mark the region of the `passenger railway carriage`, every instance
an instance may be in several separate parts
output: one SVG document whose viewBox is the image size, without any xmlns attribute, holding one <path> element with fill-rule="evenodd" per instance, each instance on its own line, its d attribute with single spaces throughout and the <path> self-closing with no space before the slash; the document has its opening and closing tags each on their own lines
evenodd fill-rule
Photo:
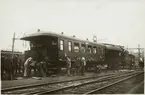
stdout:
<svg viewBox="0 0 145 95">
<path fill-rule="evenodd" d="M 72 61 L 72 66 L 74 62 L 74 61 L 77 56 L 84 57 L 86 58 L 87 63 L 87 67 L 93 67 L 95 63 L 96 64 L 103 64 L 105 59 L 105 47 L 104 45 L 93 42 L 91 42 L 87 40 L 81 40 L 75 37 L 70 37 L 66 36 L 63 34 L 58 34 L 50 32 L 36 32 L 38 33 L 31 34 L 22 38 L 21 39 L 21 40 L 25 40 L 30 42 L 30 51 L 27 51 L 26 54 L 26 58 L 30 56 L 31 56 L 37 60 L 40 61 L 47 57 L 48 61 L 49 59 L 49 64 L 48 68 L 57 67 L 56 69 L 61 69 L 62 67 L 66 67 L 65 57 L 66 55 L 70 57 Z"/>
<path fill-rule="evenodd" d="M 114 45 L 110 44 L 103 44 L 106 46 L 105 53 L 105 62 L 108 66 L 108 69 L 119 69 L 120 66 L 122 61 L 122 58 L 124 55 L 123 56 L 124 52 L 123 46 Z"/>
<path fill-rule="evenodd" d="M 60 70 L 66 67 L 66 58 L 65 60 L 66 55 L 70 57 L 72 62 L 72 69 L 74 66 L 74 62 L 77 56 L 86 58 L 87 68 L 85 69 L 90 70 L 95 70 L 97 66 L 100 66 L 105 67 L 108 69 L 119 69 L 121 65 L 123 67 L 129 63 L 130 62 L 126 61 L 126 58 L 130 58 L 126 55 L 128 55 L 125 51 L 124 47 L 123 46 L 115 45 L 111 44 L 101 43 L 92 42 L 87 40 L 83 40 L 79 39 L 74 36 L 70 37 L 63 34 L 59 34 L 51 32 L 44 32 L 41 31 L 37 32 L 21 38 L 21 40 L 25 40 L 30 42 L 30 50 L 25 52 L 25 56 L 27 59 L 30 55 L 31 56 L 36 60 L 39 62 L 40 61 L 47 59 L 48 61 L 48 63 L 47 68 L 52 71 L 52 69 L 55 71 Z"/>
</svg>

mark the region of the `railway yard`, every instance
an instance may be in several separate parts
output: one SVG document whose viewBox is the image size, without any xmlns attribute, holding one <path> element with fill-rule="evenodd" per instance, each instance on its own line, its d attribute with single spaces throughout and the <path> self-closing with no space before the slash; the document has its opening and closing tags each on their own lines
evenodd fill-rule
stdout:
<svg viewBox="0 0 145 95">
<path fill-rule="evenodd" d="M 132 94 L 144 94 L 144 72 L 140 70 L 128 70 L 126 71 L 114 71 L 116 72 L 110 71 L 106 72 L 102 72 L 98 74 L 94 73 L 87 73 L 83 76 L 55 76 L 43 78 L 40 80 L 35 78 L 21 79 L 9 81 L 2 81 L 2 88 L 1 90 L 2 94 L 117 94 L 127 94 L 125 93 Z"/>
<path fill-rule="evenodd" d="M 2 21 L 0 30 L 1 32 L 1 41 L 0 53 L 1 60 L 0 64 L 1 70 L 1 94 L 4 95 L 23 95 L 39 94 L 37 95 L 50 94 L 80 94 L 84 95 L 93 94 L 110 94 L 108 95 L 117 94 L 144 94 L 144 69 L 145 65 L 144 63 L 145 37 L 143 36 L 145 28 L 143 25 L 145 25 L 145 10 L 145 4 L 144 0 L 95 0 L 62 0 L 62 2 L 59 0 L 25 0 L 18 2 L 21 0 L 15 0 L 12 2 L 7 2 L 11 0 L 2 0 L 1 4 L 2 14 L 0 17 Z"/>
<path fill-rule="evenodd" d="M 30 50 L 27 50 L 22 54 L 18 52 L 4 51 L 2 53 L 2 74 L 1 72 L 2 80 L 2 88 L 1 90 L 2 94 L 144 94 L 144 55 L 141 55 L 140 51 L 144 49 L 138 47 L 138 57 L 128 51 L 125 47 L 121 45 L 117 45 L 106 43 L 96 43 L 96 41 L 91 42 L 91 41 L 79 39 L 74 37 L 64 35 L 64 33 L 60 34 L 52 32 L 45 32 L 38 30 L 38 32 L 22 37 L 21 40 L 30 41 Z"/>
</svg>

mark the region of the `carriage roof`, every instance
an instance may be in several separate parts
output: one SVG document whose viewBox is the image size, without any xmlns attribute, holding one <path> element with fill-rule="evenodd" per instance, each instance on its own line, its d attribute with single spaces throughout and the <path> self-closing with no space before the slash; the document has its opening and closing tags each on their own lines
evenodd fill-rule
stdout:
<svg viewBox="0 0 145 95">
<path fill-rule="evenodd" d="M 32 38 L 44 36 L 48 36 L 60 38 L 65 38 L 73 40 L 82 42 L 90 44 L 97 45 L 101 46 L 109 50 L 122 51 L 124 50 L 123 46 L 110 44 L 104 43 L 100 43 L 92 42 L 87 40 L 83 40 L 72 36 L 67 36 L 63 34 L 60 34 L 52 32 L 48 31 L 50 32 L 44 32 L 40 31 L 42 32 L 38 32 L 31 34 L 30 34 L 26 36 L 21 38 L 21 40 L 25 40 L 30 41 L 32 40 Z"/>
<path fill-rule="evenodd" d="M 39 37 L 43 36 L 41 37 L 46 36 L 48 36 L 60 38 L 65 38 L 77 41 L 84 42 L 90 44 L 88 43 L 101 46 L 105 47 L 103 44 L 89 41 L 87 40 L 82 40 L 72 36 L 67 36 L 63 34 L 60 34 L 52 32 L 39 32 L 31 34 L 30 34 L 21 38 L 21 40 L 25 40 L 30 41 L 32 40 L 32 38 Z"/>
<path fill-rule="evenodd" d="M 111 50 L 120 51 L 124 51 L 124 46 L 116 45 L 111 44 L 103 43 L 106 47 L 106 49 Z"/>
</svg>

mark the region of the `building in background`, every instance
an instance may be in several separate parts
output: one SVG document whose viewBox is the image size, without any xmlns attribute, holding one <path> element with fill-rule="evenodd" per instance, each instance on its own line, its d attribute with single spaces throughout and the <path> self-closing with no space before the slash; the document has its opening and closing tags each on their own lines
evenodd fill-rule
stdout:
<svg viewBox="0 0 145 95">
<path fill-rule="evenodd" d="M 7 56 L 12 57 L 12 51 L 2 50 L 1 51 L 1 55 L 9 55 Z M 20 58 L 24 58 L 24 54 L 23 53 L 18 51 L 14 51 L 13 54 L 14 55 L 20 56 L 18 57 Z"/>
</svg>

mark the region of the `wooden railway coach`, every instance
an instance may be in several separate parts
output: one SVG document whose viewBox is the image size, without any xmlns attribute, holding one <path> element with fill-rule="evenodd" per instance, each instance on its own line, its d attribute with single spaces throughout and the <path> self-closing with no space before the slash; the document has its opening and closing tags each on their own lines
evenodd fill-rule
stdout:
<svg viewBox="0 0 145 95">
<path fill-rule="evenodd" d="M 114 69 L 119 69 L 122 61 L 123 53 L 124 55 L 123 50 L 124 52 L 123 46 L 108 44 L 103 44 L 106 46 L 105 53 L 105 63 L 108 65 L 108 69 L 111 69 L 116 70 Z"/>
<path fill-rule="evenodd" d="M 44 58 L 46 58 L 48 59 L 50 64 L 60 69 L 62 67 L 66 67 L 65 57 L 66 55 L 70 57 L 72 61 L 73 64 L 75 59 L 75 58 L 79 56 L 80 57 L 85 57 L 87 62 L 87 67 L 90 67 L 94 65 L 95 64 L 103 64 L 105 59 L 105 46 L 100 44 L 94 43 L 96 42 L 91 42 L 87 40 L 81 40 L 75 37 L 69 37 L 62 34 L 60 34 L 49 32 L 37 32 L 21 38 L 21 40 L 25 40 L 30 42 L 30 49 L 31 50 L 27 51 L 26 58 L 30 56 L 34 57 L 36 60 L 41 61 L 39 60 L 44 60 Z"/>
</svg>

